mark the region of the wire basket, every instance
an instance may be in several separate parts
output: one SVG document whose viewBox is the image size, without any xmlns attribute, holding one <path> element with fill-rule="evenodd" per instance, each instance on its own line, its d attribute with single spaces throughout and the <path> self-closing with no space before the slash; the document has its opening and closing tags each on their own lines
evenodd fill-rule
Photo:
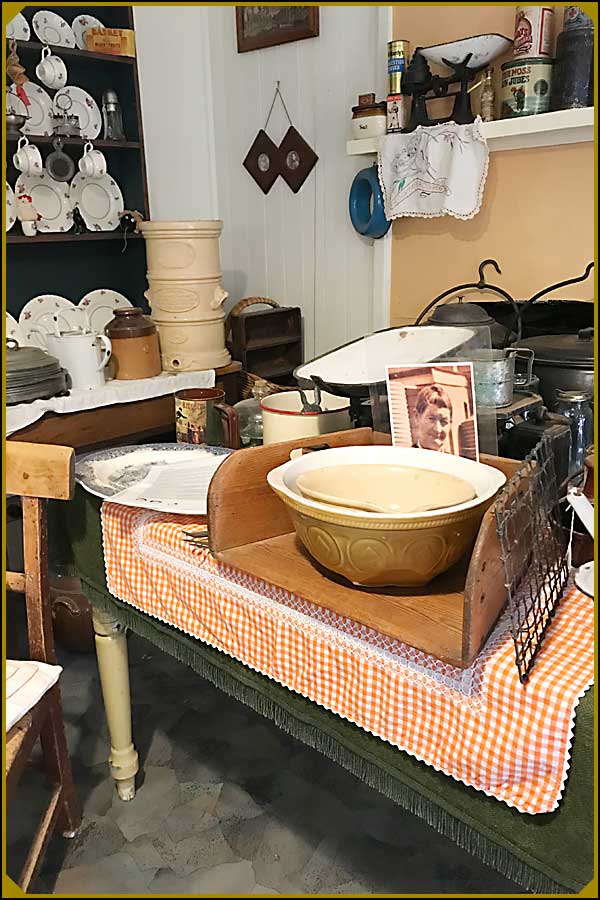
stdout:
<svg viewBox="0 0 600 900">
<path fill-rule="evenodd" d="M 527 681 L 549 626 L 558 606 L 568 579 L 567 545 L 561 525 L 558 490 L 551 441 L 545 437 L 527 457 L 499 496 L 494 506 L 496 525 L 505 577 L 517 667 L 521 684 Z"/>
<path fill-rule="evenodd" d="M 288 386 L 284 386 L 273 383 L 262 377 L 242 370 L 239 374 L 240 396 L 244 399 L 248 399 L 253 396 L 252 392 L 255 384 L 259 381 L 265 382 L 271 394 L 295 390 L 298 388 Z"/>
</svg>

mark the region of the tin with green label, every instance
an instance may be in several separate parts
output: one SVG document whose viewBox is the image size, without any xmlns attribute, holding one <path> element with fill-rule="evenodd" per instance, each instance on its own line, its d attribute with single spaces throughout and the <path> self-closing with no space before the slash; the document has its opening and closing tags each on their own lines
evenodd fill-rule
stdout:
<svg viewBox="0 0 600 900">
<path fill-rule="evenodd" d="M 553 66 L 553 61 L 543 57 L 518 58 L 505 62 L 501 67 L 501 118 L 507 118 L 533 115 L 548 112 L 550 103 L 550 94 Z"/>
</svg>

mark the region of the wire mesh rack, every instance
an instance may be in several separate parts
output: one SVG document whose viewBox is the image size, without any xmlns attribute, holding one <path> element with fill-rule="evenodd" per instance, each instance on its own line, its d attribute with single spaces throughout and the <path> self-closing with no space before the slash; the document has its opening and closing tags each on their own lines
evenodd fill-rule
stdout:
<svg viewBox="0 0 600 900">
<path fill-rule="evenodd" d="M 567 546 L 560 524 L 559 496 L 551 442 L 545 437 L 525 459 L 496 501 L 494 508 L 501 557 L 504 569 L 517 667 L 521 683 L 525 683 L 528 679 L 552 618 L 556 611 L 568 579 Z"/>
</svg>

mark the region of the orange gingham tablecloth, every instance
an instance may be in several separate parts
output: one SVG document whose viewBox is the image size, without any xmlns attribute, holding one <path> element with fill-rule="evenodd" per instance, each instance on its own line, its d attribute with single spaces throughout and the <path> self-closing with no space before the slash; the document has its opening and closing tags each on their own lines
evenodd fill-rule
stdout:
<svg viewBox="0 0 600 900">
<path fill-rule="evenodd" d="M 567 777 L 575 711 L 578 701 L 594 680 L 594 629 L 593 602 L 573 587 L 566 592 L 545 639 L 528 684 L 519 684 L 507 614 L 501 618 L 476 661 L 466 671 L 450 666 L 403 643 L 315 605 L 302 598 L 216 561 L 208 550 L 186 543 L 181 528 L 195 526 L 205 531 L 204 519 L 157 513 L 106 502 L 102 505 L 102 524 L 107 584 L 112 595 L 144 612 L 195 637 L 450 776 L 529 814 L 549 812 L 557 808 Z"/>
</svg>

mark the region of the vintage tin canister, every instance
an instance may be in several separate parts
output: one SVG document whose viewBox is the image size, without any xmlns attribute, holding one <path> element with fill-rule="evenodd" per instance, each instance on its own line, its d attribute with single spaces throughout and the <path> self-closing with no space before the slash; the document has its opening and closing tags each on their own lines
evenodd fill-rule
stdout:
<svg viewBox="0 0 600 900">
<path fill-rule="evenodd" d="M 504 63 L 501 67 L 502 76 L 501 83 L 501 118 L 507 118 L 532 115 L 548 111 L 549 107 L 553 64 L 553 60 L 539 58 L 530 58 L 514 59 Z"/>
<path fill-rule="evenodd" d="M 403 74 L 408 64 L 409 58 L 409 42 L 404 40 L 396 40 L 388 42 L 388 95 L 400 94 Z"/>
<path fill-rule="evenodd" d="M 513 46 L 515 55 L 531 58 L 540 57 L 552 57 L 554 48 L 555 13 L 552 6 L 516 6 L 514 41 Z"/>
</svg>

